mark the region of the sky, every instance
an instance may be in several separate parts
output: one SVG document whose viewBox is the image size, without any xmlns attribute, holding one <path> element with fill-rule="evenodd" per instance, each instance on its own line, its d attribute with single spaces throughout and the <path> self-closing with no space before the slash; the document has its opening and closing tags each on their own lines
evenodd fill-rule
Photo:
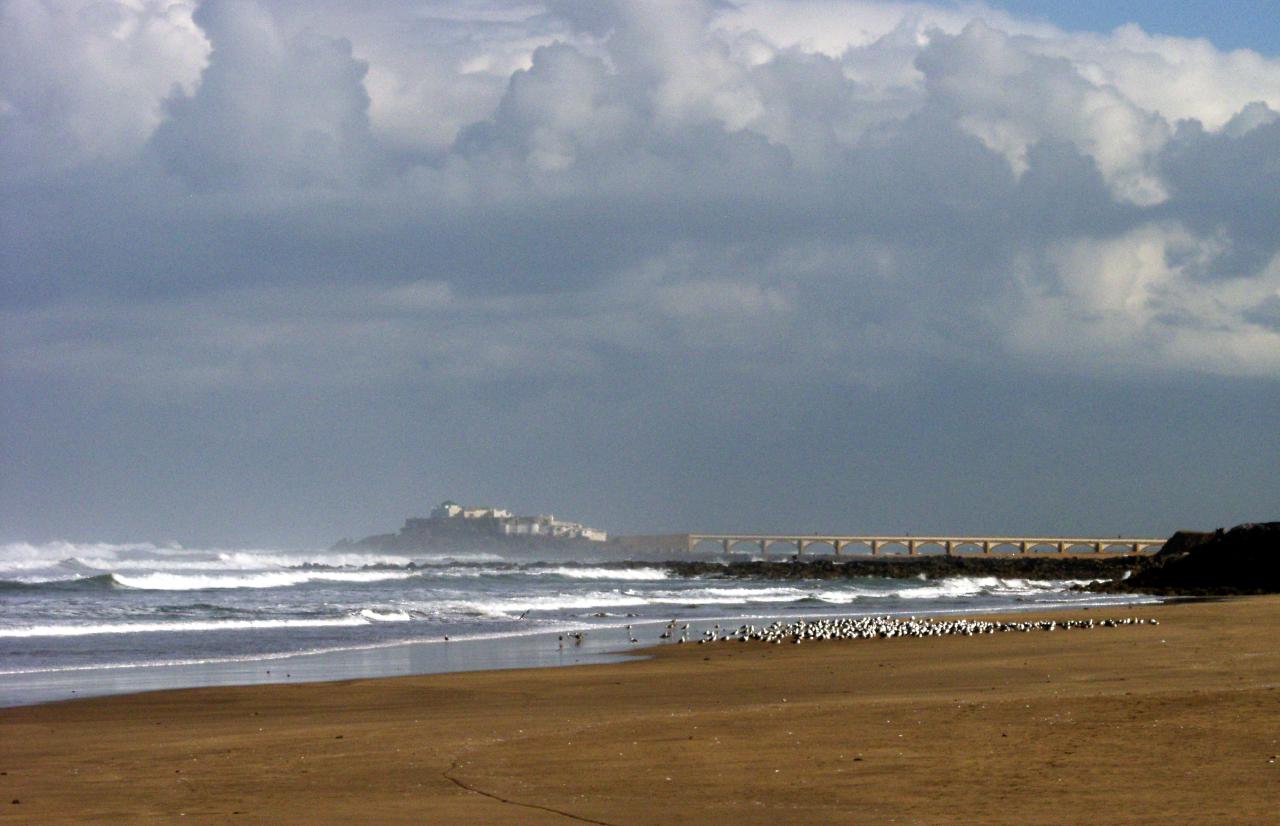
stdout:
<svg viewBox="0 0 1280 826">
<path fill-rule="evenodd" d="M 429 0 L 351 4 L 329 0 L 0 0 L 0 542 L 170 542 L 209 547 L 314 547 L 387 530 L 445 498 L 562 516 L 620 533 L 678 530 L 1149 535 L 1280 518 L 1280 18 L 1274 2 L 891 3 L 848 0 Z"/>
<path fill-rule="evenodd" d="M 1280 26 L 1274 22 L 1280 15 L 1280 3 L 1275 0 L 1227 0 L 1215 3 L 1199 0 L 1171 3 L 1166 0 L 1076 0 L 1066 3 L 1056 0 L 1005 0 L 988 4 L 1012 14 L 1047 21 L 1065 30 L 1107 32 L 1128 24 L 1135 24 L 1150 33 L 1207 39 L 1219 50 L 1249 49 L 1271 57 L 1280 56 Z"/>
</svg>

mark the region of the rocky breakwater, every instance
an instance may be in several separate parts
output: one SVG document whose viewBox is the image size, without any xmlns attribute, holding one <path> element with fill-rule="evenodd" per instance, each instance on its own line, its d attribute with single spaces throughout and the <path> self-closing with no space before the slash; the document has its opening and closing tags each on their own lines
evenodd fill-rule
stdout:
<svg viewBox="0 0 1280 826">
<path fill-rule="evenodd" d="M 1097 558 L 1037 556 L 960 556 L 923 555 L 915 556 L 860 558 L 855 557 L 794 559 L 783 561 L 745 561 L 723 562 L 688 560 L 666 562 L 666 567 L 676 575 L 736 578 L 761 578 L 786 580 L 825 579 L 846 579 L 867 577 L 905 578 L 926 577 L 932 579 L 961 576 L 993 576 L 1007 578 L 1061 579 L 1107 579 L 1120 578 L 1131 571 L 1140 561 L 1132 557 Z"/>
<path fill-rule="evenodd" d="M 1280 593 L 1280 522 L 1245 524 L 1211 533 L 1179 532 L 1174 534 L 1159 553 L 1141 561 L 1127 577 L 1084 586 L 1087 590 L 1105 593 L 1148 593 L 1162 595 L 1232 595 Z"/>
</svg>

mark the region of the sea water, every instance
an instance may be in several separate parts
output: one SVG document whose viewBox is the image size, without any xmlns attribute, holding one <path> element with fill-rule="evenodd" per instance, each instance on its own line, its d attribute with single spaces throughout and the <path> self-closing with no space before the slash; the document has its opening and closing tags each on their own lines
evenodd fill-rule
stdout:
<svg viewBox="0 0 1280 826">
<path fill-rule="evenodd" d="M 973 612 L 1134 602 L 1134 597 L 1109 597 L 1069 590 L 1075 582 L 1001 578 L 777 580 L 675 575 L 659 564 L 600 559 L 512 559 L 498 549 L 456 555 L 187 548 L 146 544 L 11 543 L 0 547 L 0 706 L 92 695 L 188 686 L 350 678 L 491 668 L 557 665 L 605 661 L 630 648 L 657 643 L 669 622 L 700 628 L 782 617 Z"/>
</svg>

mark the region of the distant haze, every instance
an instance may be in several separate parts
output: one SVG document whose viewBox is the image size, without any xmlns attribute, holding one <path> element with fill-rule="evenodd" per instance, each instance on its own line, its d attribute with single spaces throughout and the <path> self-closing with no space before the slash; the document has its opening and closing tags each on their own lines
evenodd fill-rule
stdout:
<svg viewBox="0 0 1280 826">
<path fill-rule="evenodd" d="M 447 498 L 563 517 L 618 533 L 688 530 L 1151 535 L 1279 517 L 1280 473 L 1280 42 L 1264 4 L 1131 4 L 965 3 L 427 0 L 417 3 L 61 0 L 0 5 L 0 541 L 172 541 L 205 546 L 318 546 L 395 528 Z"/>
</svg>

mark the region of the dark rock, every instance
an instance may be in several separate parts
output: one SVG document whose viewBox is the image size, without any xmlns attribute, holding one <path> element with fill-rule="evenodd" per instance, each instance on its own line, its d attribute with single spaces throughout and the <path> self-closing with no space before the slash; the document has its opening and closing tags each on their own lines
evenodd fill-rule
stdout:
<svg viewBox="0 0 1280 826">
<path fill-rule="evenodd" d="M 1140 564 L 1128 578 L 1086 586 L 1092 591 L 1115 593 L 1139 592 L 1166 595 L 1219 595 L 1280 593 L 1280 522 L 1241 524 L 1228 531 L 1219 530 L 1213 533 L 1177 532 L 1160 552 Z"/>
<path fill-rule="evenodd" d="M 1173 534 L 1156 556 L 1165 558 L 1182 554 L 1215 538 L 1223 535 L 1221 529 L 1216 532 L 1200 532 L 1178 531 Z"/>
</svg>

